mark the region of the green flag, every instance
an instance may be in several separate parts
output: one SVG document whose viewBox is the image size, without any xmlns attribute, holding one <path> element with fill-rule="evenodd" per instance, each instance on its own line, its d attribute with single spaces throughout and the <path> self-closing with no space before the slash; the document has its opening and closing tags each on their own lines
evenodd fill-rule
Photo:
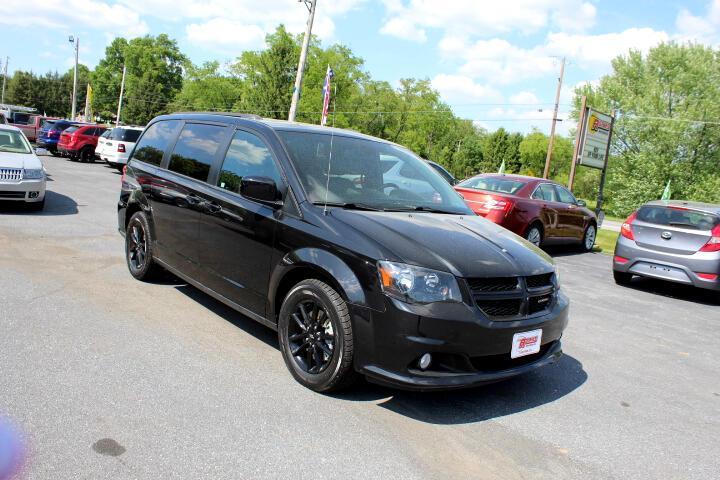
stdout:
<svg viewBox="0 0 720 480">
<path fill-rule="evenodd" d="M 670 184 L 671 184 L 670 180 L 669 180 L 664 190 L 662 195 L 661 200 L 670 200 L 671 195 Z"/>
<path fill-rule="evenodd" d="M 504 174 L 505 172 L 505 161 L 503 160 L 500 167 L 498 171 L 498 174 Z"/>
</svg>

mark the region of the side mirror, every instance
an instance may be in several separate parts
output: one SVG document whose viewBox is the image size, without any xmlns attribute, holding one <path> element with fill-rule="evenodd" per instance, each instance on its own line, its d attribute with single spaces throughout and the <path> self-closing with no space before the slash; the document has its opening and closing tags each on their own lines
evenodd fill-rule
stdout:
<svg viewBox="0 0 720 480">
<path fill-rule="evenodd" d="M 34 150 L 36 155 L 39 156 L 47 156 L 49 155 L 49 151 L 47 149 L 40 147 L 36 147 Z"/>
<path fill-rule="evenodd" d="M 267 177 L 257 176 L 246 176 L 241 179 L 240 190 L 240 194 L 247 198 L 274 206 L 278 206 L 282 205 L 277 187 L 273 179 Z"/>
<path fill-rule="evenodd" d="M 581 207 L 586 207 L 587 205 L 587 203 L 583 200 L 579 199 L 576 204 Z"/>
</svg>

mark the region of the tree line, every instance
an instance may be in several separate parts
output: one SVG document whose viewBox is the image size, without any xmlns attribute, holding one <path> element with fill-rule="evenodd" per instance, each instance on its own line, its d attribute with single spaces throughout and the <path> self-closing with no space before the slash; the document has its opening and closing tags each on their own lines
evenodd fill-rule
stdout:
<svg viewBox="0 0 720 480">
<path fill-rule="evenodd" d="M 633 51 L 613 61 L 613 72 L 602 78 L 597 86 L 587 85 L 576 90 L 576 119 L 580 96 L 588 95 L 588 104 L 606 112 L 615 111 L 618 119 L 612 145 L 605 206 L 610 213 L 622 216 L 644 201 L 659 197 L 667 180 L 671 180 L 674 197 L 720 201 L 720 172 L 717 149 L 720 124 L 684 122 L 719 118 L 720 102 L 717 95 L 720 52 L 697 45 L 663 44 L 644 55 Z M 507 172 L 541 176 L 549 138 L 538 130 L 525 134 L 508 132 L 502 127 L 491 133 L 454 114 L 427 79 L 402 78 L 397 86 L 372 78 L 361 59 L 344 45 L 323 46 L 316 37 L 311 40 L 297 121 L 320 123 L 323 80 L 328 64 L 334 69 L 331 123 L 405 145 L 423 157 L 444 165 L 460 179 L 482 172 L 496 172 L 504 161 Z M 194 66 L 180 50 L 176 42 L 165 34 L 131 39 L 115 38 L 94 70 L 79 68 L 78 109 L 83 109 L 86 83 L 93 85 L 92 110 L 106 120 L 114 119 L 124 64 L 127 70 L 122 121 L 129 124 L 144 124 L 158 114 L 179 111 L 230 111 L 252 113 L 270 118 L 287 119 L 302 39 L 280 26 L 266 38 L 266 49 L 246 52 L 223 66 L 217 60 Z M 18 71 L 8 80 L 7 101 L 33 107 L 50 115 L 65 116 L 69 115 L 73 70 L 61 74 L 53 72 L 42 75 Z M 553 152 L 551 178 L 566 184 L 570 168 L 574 137 L 556 137 Z M 573 191 L 580 198 L 594 199 L 599 185 L 599 171 L 580 166 Z"/>
</svg>

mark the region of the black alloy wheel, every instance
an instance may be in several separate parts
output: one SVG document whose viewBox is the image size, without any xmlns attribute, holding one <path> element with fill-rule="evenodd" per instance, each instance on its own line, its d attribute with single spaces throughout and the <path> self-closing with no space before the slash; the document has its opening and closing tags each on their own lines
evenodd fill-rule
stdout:
<svg viewBox="0 0 720 480">
<path fill-rule="evenodd" d="M 352 383 L 356 376 L 353 367 L 353 333 L 347 305 L 339 293 L 327 284 L 317 279 L 308 279 L 297 284 L 287 295 L 281 307 L 278 322 L 278 334 L 280 346 L 286 365 L 296 380 L 306 387 L 319 392 L 327 392 L 340 389 Z"/>
<path fill-rule="evenodd" d="M 327 313 L 321 305 L 314 300 L 300 301 L 291 316 L 292 320 L 288 327 L 288 340 L 292 355 L 300 368 L 307 373 L 315 374 L 323 372 L 329 365 L 332 359 L 335 346 L 335 336 L 332 324 Z"/>
<path fill-rule="evenodd" d="M 141 270 L 144 266 L 147 259 L 147 241 L 145 233 L 141 226 L 136 223 L 130 227 L 129 232 L 128 257 L 128 261 L 133 269 L 137 270 Z"/>
<path fill-rule="evenodd" d="M 149 280 L 155 277 L 159 273 L 160 267 L 153 261 L 152 246 L 152 239 L 150 235 L 150 230 L 147 218 L 143 212 L 136 212 L 130 219 L 126 232 L 125 239 L 126 261 L 130 272 L 133 277 L 139 280 Z"/>
</svg>

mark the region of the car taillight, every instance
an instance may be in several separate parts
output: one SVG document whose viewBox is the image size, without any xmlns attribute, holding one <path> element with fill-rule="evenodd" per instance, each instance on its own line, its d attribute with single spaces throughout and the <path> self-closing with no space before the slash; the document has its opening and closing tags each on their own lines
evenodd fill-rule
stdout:
<svg viewBox="0 0 720 480">
<path fill-rule="evenodd" d="M 697 276 L 705 280 L 707 280 L 714 281 L 718 279 L 718 274 L 706 273 L 696 273 Z"/>
<path fill-rule="evenodd" d="M 513 201 L 504 199 L 489 198 L 482 204 L 486 210 L 494 210 L 505 211 L 505 213 L 509 212 L 513 205 Z"/>
<path fill-rule="evenodd" d="M 623 257 L 619 256 L 615 255 L 617 256 L 614 256 L 614 260 L 616 263 L 623 264 L 627 263 L 629 260 L 630 259 Z"/>
<path fill-rule="evenodd" d="M 118 144 L 117 151 L 117 152 L 121 153 L 125 153 L 126 152 L 125 145 L 123 144 Z"/>
<path fill-rule="evenodd" d="M 626 238 L 631 240 L 635 240 L 634 235 L 632 228 L 632 224 L 636 218 L 637 212 L 635 211 L 628 217 L 622 225 L 620 232 L 622 236 Z"/>
<path fill-rule="evenodd" d="M 47 136 L 50 137 L 51 137 L 57 134 L 57 131 L 55 130 L 50 130 L 47 132 Z"/>
<path fill-rule="evenodd" d="M 699 252 L 716 252 L 720 251 L 720 223 L 712 229 L 711 234 L 712 235 L 710 239 L 704 246 L 700 248 Z"/>
</svg>

